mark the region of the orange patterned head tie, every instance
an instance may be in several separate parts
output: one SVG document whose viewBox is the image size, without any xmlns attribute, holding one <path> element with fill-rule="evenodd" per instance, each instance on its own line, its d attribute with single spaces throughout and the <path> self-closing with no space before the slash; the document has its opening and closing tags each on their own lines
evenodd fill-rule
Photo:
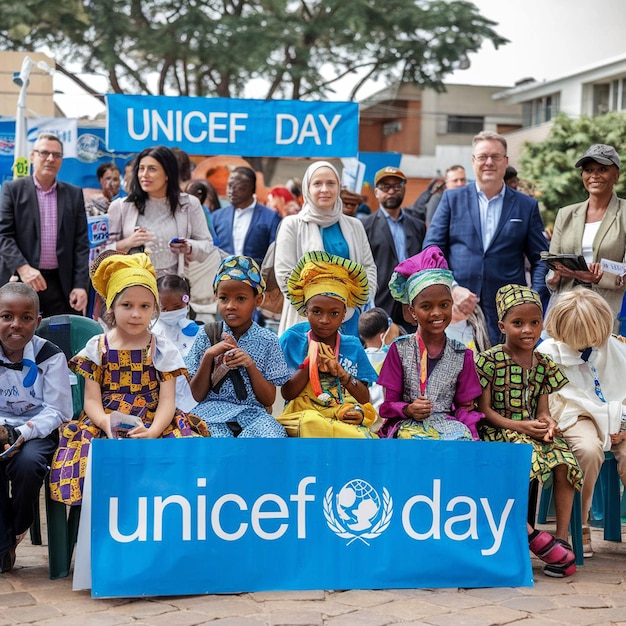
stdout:
<svg viewBox="0 0 626 626">
<path fill-rule="evenodd" d="M 287 283 L 288 295 L 289 299 L 295 308 L 301 313 L 305 311 L 307 301 L 315 295 L 325 295 L 343 302 L 347 307 L 360 308 L 367 302 L 369 291 L 369 283 L 364 267 L 359 263 L 322 251 L 315 251 L 304 254 L 293 271 Z"/>
</svg>

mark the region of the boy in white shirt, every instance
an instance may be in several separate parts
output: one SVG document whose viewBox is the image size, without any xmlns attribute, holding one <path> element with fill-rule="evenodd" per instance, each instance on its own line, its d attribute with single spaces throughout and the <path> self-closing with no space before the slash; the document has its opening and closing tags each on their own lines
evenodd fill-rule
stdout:
<svg viewBox="0 0 626 626">
<path fill-rule="evenodd" d="M 0 287 L 0 425 L 3 437 L 0 441 L 0 541 L 0 573 L 11 571 L 15 562 L 15 550 L 32 524 L 41 486 L 58 443 L 58 427 L 72 417 L 72 399 L 66 357 L 58 347 L 34 334 L 41 320 L 39 313 L 39 299 L 36 291 L 26 284 L 14 282 Z"/>
</svg>

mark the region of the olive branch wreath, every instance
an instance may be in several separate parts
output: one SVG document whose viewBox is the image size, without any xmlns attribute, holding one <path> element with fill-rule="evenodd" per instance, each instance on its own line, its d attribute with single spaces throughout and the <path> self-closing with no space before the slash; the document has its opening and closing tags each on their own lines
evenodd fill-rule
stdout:
<svg viewBox="0 0 626 626">
<path fill-rule="evenodd" d="M 374 525 L 370 531 L 357 535 L 347 530 L 335 517 L 332 504 L 333 502 L 333 488 L 329 487 L 324 498 L 323 505 L 324 515 L 328 526 L 335 534 L 342 538 L 351 539 L 347 544 L 348 547 L 353 541 L 359 539 L 368 546 L 370 545 L 365 539 L 374 539 L 384 532 L 389 526 L 393 513 L 393 501 L 387 489 L 383 487 L 383 512 L 380 520 Z"/>
</svg>

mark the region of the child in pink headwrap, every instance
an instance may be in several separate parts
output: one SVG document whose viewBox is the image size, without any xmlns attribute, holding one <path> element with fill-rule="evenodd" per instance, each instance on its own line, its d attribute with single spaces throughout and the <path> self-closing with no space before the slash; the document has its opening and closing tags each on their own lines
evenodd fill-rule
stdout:
<svg viewBox="0 0 626 626">
<path fill-rule="evenodd" d="M 385 399 L 380 408 L 380 414 L 385 420 L 379 432 L 379 436 L 418 439 L 472 440 L 478 439 L 476 424 L 484 415 L 473 410 L 475 400 L 481 395 L 481 387 L 476 373 L 472 351 L 456 340 L 447 338 L 445 331 L 451 320 L 453 303 L 451 293 L 453 276 L 440 249 L 432 246 L 396 266 L 389 285 L 393 298 L 408 306 L 409 311 L 418 328 L 417 333 L 399 338 L 391 345 L 377 382 L 385 388 Z"/>
</svg>

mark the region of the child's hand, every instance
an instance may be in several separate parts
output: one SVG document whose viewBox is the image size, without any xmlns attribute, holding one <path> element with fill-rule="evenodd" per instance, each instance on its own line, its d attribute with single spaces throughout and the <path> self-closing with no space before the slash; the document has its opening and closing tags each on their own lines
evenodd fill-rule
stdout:
<svg viewBox="0 0 626 626">
<path fill-rule="evenodd" d="M 318 370 L 323 373 L 327 373 L 335 377 L 340 376 L 343 371 L 336 359 L 334 351 L 329 345 L 320 341 L 318 349 Z"/>
<path fill-rule="evenodd" d="M 341 407 L 337 414 L 337 418 L 344 423 L 355 425 L 361 425 L 364 419 L 364 413 L 362 409 L 359 405 L 351 404 L 346 404 Z"/>
<path fill-rule="evenodd" d="M 552 417 L 543 415 L 543 416 L 537 418 L 537 421 L 547 426 L 547 431 L 542 440 L 548 443 L 551 443 L 558 430 L 558 425 L 556 421 Z"/>
<path fill-rule="evenodd" d="M 327 373 L 335 377 L 341 377 L 341 374 L 346 372 L 340 366 L 334 357 L 324 356 L 320 355 L 318 358 L 318 370 L 323 373 Z"/>
<path fill-rule="evenodd" d="M 428 400 L 425 396 L 420 396 L 414 400 L 411 404 L 407 405 L 404 410 L 405 414 L 416 421 L 422 421 L 430 416 L 433 407 L 432 402 Z"/>
<path fill-rule="evenodd" d="M 234 350 L 238 348 L 238 344 L 233 336 L 223 332 L 222 336 L 222 340 L 214 345 L 208 347 L 205 354 L 209 354 L 212 358 L 226 353 L 226 352 Z"/>
<path fill-rule="evenodd" d="M 144 424 L 135 427 L 128 432 L 128 438 L 157 438 L 156 431 L 153 429 L 148 428 Z"/>
<path fill-rule="evenodd" d="M 253 360 L 245 351 L 238 347 L 236 347 L 224 353 L 224 364 L 231 369 L 237 369 L 240 365 L 247 369 L 253 365 Z"/>
<path fill-rule="evenodd" d="M 537 420 L 524 420 L 516 423 L 516 430 L 521 433 L 525 434 L 539 441 L 548 441 L 544 438 L 548 435 L 549 429 L 548 424 L 543 421 Z"/>
<path fill-rule="evenodd" d="M 109 413 L 105 413 L 103 418 L 96 424 L 105 434 L 107 438 L 112 439 L 114 438 L 112 432 L 111 422 Z M 93 419 L 91 420 L 95 423 Z"/>
</svg>

